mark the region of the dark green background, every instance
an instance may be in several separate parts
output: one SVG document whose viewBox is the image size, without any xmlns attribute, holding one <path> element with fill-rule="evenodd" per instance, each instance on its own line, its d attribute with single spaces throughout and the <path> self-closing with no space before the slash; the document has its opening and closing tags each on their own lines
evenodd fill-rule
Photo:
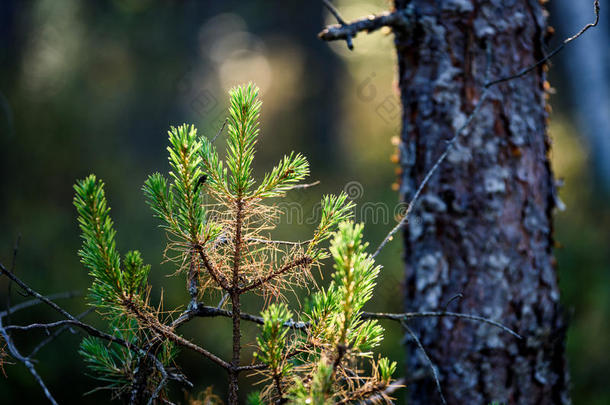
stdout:
<svg viewBox="0 0 610 405">
<path fill-rule="evenodd" d="M 171 264 L 161 264 L 165 237 L 145 204 L 140 188 L 148 173 L 168 170 L 165 148 L 167 127 L 189 121 L 203 133 L 213 137 L 222 119 L 229 86 L 253 79 L 263 90 L 262 132 L 256 162 L 259 173 L 292 149 L 303 152 L 311 160 L 312 180 L 321 180 L 320 186 L 290 195 L 288 202 L 302 204 L 307 215 L 323 193 L 351 189 L 357 204 L 385 203 L 393 217 L 398 197 L 391 187 L 396 179 L 392 140 L 399 125 L 399 104 L 394 88 L 395 60 L 391 36 L 380 33 L 355 39 L 356 50 L 350 53 L 342 43 L 328 44 L 318 40 L 316 34 L 330 19 L 317 2 L 228 1 L 224 2 L 131 0 L 127 1 L 1 1 L 0 6 L 0 261 L 9 267 L 16 238 L 21 235 L 15 272 L 43 294 L 86 289 L 89 280 L 76 255 L 80 242 L 72 202 L 72 183 L 92 172 L 104 180 L 118 234 L 119 250 L 139 249 L 153 267 L 151 281 L 155 300 L 163 292 L 166 311 L 183 305 L 188 301 L 182 277 L 167 277 L 175 271 Z M 560 90 L 551 100 L 557 111 L 552 115 L 553 161 L 557 176 L 566 179 L 561 195 L 568 209 L 556 216 L 556 238 L 562 245 L 557 251 L 563 300 L 571 315 L 568 350 L 572 373 L 574 403 L 601 404 L 610 401 L 608 344 L 610 305 L 608 204 L 591 179 L 587 154 L 573 125 L 561 83 L 567 79 L 554 70 L 551 82 Z M 77 350 L 81 335 L 68 333 L 41 351 L 37 368 L 60 403 L 107 403 L 109 394 L 101 391 L 82 398 L 97 383 L 87 376 Z M 395 241 L 378 257 L 384 268 L 371 309 L 401 312 L 401 242 Z M 0 403 L 44 403 L 41 391 L 21 364 L 4 366 L 8 378 L 0 377 Z M 193 320 L 182 332 L 215 352 L 227 355 L 230 330 L 226 319 Z M 178 360 L 196 387 L 193 395 L 211 385 L 224 396 L 225 373 L 204 359 L 184 351 Z M 366 236 L 375 246 L 395 222 L 372 209 L 357 212 L 357 218 L 366 222 Z M 384 1 L 337 2 L 348 19 L 388 8 Z M 388 333 L 381 351 L 404 364 L 400 330 L 393 324 L 386 325 Z M 57 320 L 54 313 L 40 307 L 13 316 L 15 323 Z M 306 238 L 312 224 L 282 225 L 276 234 L 282 238 Z M 43 337 L 42 333 L 15 333 L 16 340 L 25 354 Z M 87 309 L 82 298 L 59 302 L 76 314 Z M 0 309 L 4 309 L 7 289 L 6 279 L 0 279 Z M 248 327 L 243 341 L 253 341 L 257 328 Z M 183 397 L 178 385 L 171 386 L 176 401 Z M 86 320 L 103 326 L 95 314 Z M 12 302 L 23 301 L 13 288 Z M 558 59 L 570 57 L 568 49 Z"/>
</svg>

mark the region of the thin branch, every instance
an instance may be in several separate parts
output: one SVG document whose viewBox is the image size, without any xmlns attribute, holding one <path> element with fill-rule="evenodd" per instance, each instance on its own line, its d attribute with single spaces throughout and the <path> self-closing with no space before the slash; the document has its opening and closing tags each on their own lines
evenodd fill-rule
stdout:
<svg viewBox="0 0 610 405">
<path fill-rule="evenodd" d="M 443 312 L 446 312 L 451 303 L 455 301 L 460 300 L 463 298 L 463 294 L 462 293 L 458 293 L 449 299 L 443 308 Z"/>
<path fill-rule="evenodd" d="M 360 402 L 361 405 L 372 405 L 381 403 L 384 397 L 388 397 L 400 389 L 406 386 L 406 378 L 401 378 L 396 380 L 391 383 L 380 393 L 374 395 L 370 397 L 365 400 Z"/>
<path fill-rule="evenodd" d="M 232 311 L 224 310 L 216 307 L 208 306 L 199 303 L 196 308 L 188 310 L 183 313 L 172 323 L 172 327 L 175 328 L 183 324 L 189 320 L 196 317 L 223 317 L 232 318 L 233 314 Z M 261 325 L 264 324 L 263 318 L 259 316 L 248 314 L 249 313 L 240 312 L 240 319 Z M 299 330 L 308 328 L 309 324 L 305 322 L 291 320 L 286 322 L 285 322 L 283 326 Z"/>
<path fill-rule="evenodd" d="M 155 401 L 159 396 L 160 393 L 167 381 L 168 377 L 167 372 L 163 369 L 161 372 L 162 377 L 160 381 L 149 399 L 147 405 L 153 405 Z"/>
<path fill-rule="evenodd" d="M 202 245 L 195 245 L 195 248 L 198 252 L 200 257 L 213 280 L 221 287 L 227 292 L 230 288 L 228 282 L 224 276 L 219 272 L 216 269 L 210 261 L 209 257 L 207 255 L 204 251 Z"/>
<path fill-rule="evenodd" d="M 447 156 L 451 148 L 455 143 L 461 133 L 466 129 L 480 109 L 484 101 L 488 95 L 487 87 L 483 92 L 472 113 L 468 117 L 463 125 L 458 129 L 453 137 L 449 140 L 446 148 L 423 179 L 407 207 L 407 209 L 404 215 L 397 225 L 389 232 L 377 248 L 372 257 L 375 258 L 386 245 L 392 240 L 394 235 L 406 224 L 418 199 L 434 173 L 436 172 L 438 168 Z"/>
<path fill-rule="evenodd" d="M 594 0 L 594 8 L 595 18 L 594 22 L 585 25 L 579 32 L 572 36 L 567 38 L 556 48 L 542 59 L 525 68 L 513 75 L 494 80 L 485 84 L 485 88 L 488 88 L 494 85 L 515 79 L 521 77 L 534 70 L 552 58 L 562 50 L 565 46 L 585 33 L 589 29 L 597 26 L 599 21 L 599 15 L 600 9 L 599 0 Z"/>
<path fill-rule="evenodd" d="M 328 26 L 318 34 L 319 38 L 326 41 L 345 40 L 349 49 L 353 51 L 353 45 L 352 40 L 358 33 L 363 31 L 369 33 L 386 26 L 393 28 L 395 30 L 408 30 L 415 26 L 415 15 L 411 7 L 403 10 L 397 10 L 393 12 L 386 12 L 376 15 L 369 16 L 347 23 L 338 17 L 339 24 Z M 339 12 L 333 11 L 334 7 L 330 6 L 331 13 L 337 18 Z M 324 4 L 328 7 L 326 0 Z"/>
<path fill-rule="evenodd" d="M 320 182 L 319 180 L 314 182 L 306 184 L 299 184 L 291 186 L 288 190 L 306 189 L 312 187 L 316 186 L 320 184 Z"/>
<path fill-rule="evenodd" d="M 68 324 L 55 331 L 49 336 L 37 345 L 27 357 L 33 358 L 39 351 L 58 337 L 66 330 L 71 328 Z M 91 308 L 75 317 L 80 320 L 95 310 L 95 308 Z"/>
<path fill-rule="evenodd" d="M 337 9 L 327 0 L 323 0 L 324 5 L 335 18 L 340 25 L 348 25 L 345 21 L 340 15 Z"/>
<path fill-rule="evenodd" d="M 222 133 L 227 123 L 227 119 L 225 119 L 221 127 L 217 133 L 212 139 L 210 142 L 210 143 L 214 143 L 216 140 Z"/>
<path fill-rule="evenodd" d="M 398 321 L 424 317 L 453 317 L 480 322 L 496 327 L 521 340 L 522 338 L 519 334 L 501 323 L 487 318 L 475 315 L 442 311 L 444 312 L 418 312 L 396 313 L 383 313 L 361 312 L 361 319 L 382 319 Z M 224 317 L 231 318 L 233 312 L 210 306 L 206 306 L 200 303 L 195 309 L 185 311 L 183 314 L 172 323 L 171 328 L 177 328 L 189 320 L 198 317 Z M 308 322 L 288 320 L 282 326 L 298 330 L 303 330 L 311 327 Z M 262 325 L 264 322 L 262 317 L 242 312 L 239 317 L 243 320 Z"/>
<path fill-rule="evenodd" d="M 216 307 L 218 309 L 222 308 L 222 307 L 226 301 L 229 297 L 229 295 L 228 293 L 224 293 Z"/>
<path fill-rule="evenodd" d="M 275 240 L 271 240 L 255 238 L 249 238 L 248 237 L 247 242 L 251 242 L 263 244 L 280 245 L 300 246 L 311 242 L 311 240 L 303 241 L 291 241 Z"/>
<path fill-rule="evenodd" d="M 240 294 L 259 287 L 265 283 L 279 276 L 296 267 L 309 265 L 313 260 L 309 257 L 305 256 L 297 259 L 283 266 L 279 269 L 271 273 L 266 276 L 262 277 L 248 285 L 243 287 L 238 290 Z"/>
<path fill-rule="evenodd" d="M 424 357 L 429 365 L 430 369 L 431 370 L 440 396 L 441 402 L 445 405 L 447 404 L 443 394 L 437 372 L 436 368 L 429 357 L 427 353 L 420 340 L 406 323 L 404 320 L 401 323 L 403 327 L 412 338 L 415 342 L 418 347 L 421 351 Z"/>
<path fill-rule="evenodd" d="M 453 317 L 475 321 L 484 323 L 496 327 L 517 338 L 522 340 L 522 336 L 508 327 L 496 321 L 490 319 L 475 315 L 451 312 L 430 312 L 418 312 L 396 313 L 377 313 L 363 312 L 360 316 L 364 319 L 384 319 L 402 322 L 402 321 L 415 318 L 430 317 Z"/>
<path fill-rule="evenodd" d="M 175 343 L 190 349 L 202 355 L 222 367 L 228 370 L 232 369 L 231 365 L 227 362 L 214 354 L 174 332 L 173 327 L 161 323 L 156 317 L 150 316 L 144 311 L 141 310 L 136 303 L 135 303 L 125 296 L 123 304 L 138 320 L 158 334 Z"/>
<path fill-rule="evenodd" d="M 13 254 L 12 258 L 11 269 L 10 271 L 14 273 L 15 272 L 17 256 L 18 254 L 19 245 L 21 238 L 21 233 L 17 237 L 13 250 Z M 6 307 L 6 315 L 9 319 L 11 312 L 11 298 L 12 286 L 12 282 L 9 281 L 7 288 Z"/>
<path fill-rule="evenodd" d="M 0 274 L 4 274 L 21 288 L 29 295 L 34 297 L 46 304 L 65 317 L 73 322 L 74 325 L 85 331 L 91 336 L 95 337 L 114 343 L 118 344 L 130 350 L 151 358 L 155 363 L 160 372 L 164 373 L 164 366 L 155 356 L 143 350 L 139 347 L 125 340 L 106 333 L 97 329 L 92 326 L 82 322 L 50 300 L 50 299 L 42 295 L 31 288 L 12 273 L 7 270 L 1 262 L 0 264 Z"/>
<path fill-rule="evenodd" d="M 70 319 L 65 319 L 67 320 L 62 320 L 54 322 L 48 323 L 35 323 L 27 325 L 9 325 L 3 328 L 8 331 L 27 331 L 37 329 L 44 329 L 49 330 L 58 327 L 67 326 L 71 325 L 78 326 L 79 321 L 75 321 Z"/>
<path fill-rule="evenodd" d="M 268 367 L 266 364 L 260 363 L 255 363 L 257 364 L 239 366 L 235 370 L 239 372 L 244 371 L 251 371 L 262 370 Z"/>
<path fill-rule="evenodd" d="M 300 246 L 311 242 L 311 240 L 301 241 L 293 241 L 273 240 L 258 238 L 248 238 L 243 240 L 246 242 L 251 243 L 270 244 L 283 245 Z M 216 247 L 221 244 L 227 243 L 227 238 L 224 236 L 219 236 L 215 241 L 214 245 Z"/>
<path fill-rule="evenodd" d="M 80 296 L 83 294 L 79 291 L 70 291 L 66 292 L 51 294 L 45 297 L 50 300 L 62 299 L 66 299 Z M 25 309 L 44 302 L 36 298 L 31 300 L 25 301 L 19 304 L 12 306 L 10 313 L 12 314 L 20 310 Z M 8 315 L 8 311 L 2 311 L 0 314 L 0 319 Z"/>
<path fill-rule="evenodd" d="M 199 291 L 199 273 L 200 271 L 199 262 L 197 258 L 197 254 L 194 249 L 190 251 L 189 265 L 189 269 L 187 277 L 187 287 L 189 294 L 191 297 L 191 303 L 196 302 L 198 297 Z"/>
<path fill-rule="evenodd" d="M 132 348 L 134 346 L 124 340 L 108 334 L 80 321 L 46 297 L 38 293 L 27 285 L 16 276 L 10 272 L 0 262 L 0 274 L 3 274 L 13 281 L 29 295 L 36 298 L 49 306 L 69 320 L 74 321 L 74 325 L 83 329 L 93 336 L 107 340 L 116 343 L 120 344 L 128 348 Z"/>
<path fill-rule="evenodd" d="M 407 210 L 399 222 L 386 236 L 380 244 L 372 256 L 374 258 L 378 255 L 383 248 L 392 240 L 394 235 L 406 224 L 418 199 L 434 173 L 435 173 L 447 156 L 449 152 L 461 134 L 471 123 L 483 104 L 489 93 L 489 87 L 483 86 L 483 91 L 473 110 L 462 125 L 455 133 L 453 137 L 448 141 L 445 149 L 428 172 L 420 184 L 407 207 Z M 491 70 L 492 54 L 491 42 L 487 40 L 486 47 L 486 66 L 484 82 L 487 82 Z"/>
<path fill-rule="evenodd" d="M 44 393 L 47 398 L 52 404 L 57 405 L 56 401 L 40 376 L 37 372 L 31 360 L 27 357 L 22 356 L 18 350 L 14 345 L 12 341 L 10 336 L 2 324 L 2 320 L 0 318 L 0 333 L 5 341 L 7 347 L 12 356 L 13 357 L 24 364 L 42 389 Z M 5 270 L 3 266 L 2 268 L 3 272 Z"/>
</svg>

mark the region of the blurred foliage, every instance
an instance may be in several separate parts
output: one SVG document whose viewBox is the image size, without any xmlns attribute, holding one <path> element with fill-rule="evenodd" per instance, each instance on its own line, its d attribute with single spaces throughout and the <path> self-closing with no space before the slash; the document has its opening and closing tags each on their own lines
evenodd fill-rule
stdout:
<svg viewBox="0 0 610 405">
<path fill-rule="evenodd" d="M 310 159 L 312 180 L 322 180 L 319 186 L 292 194 L 308 214 L 323 194 L 345 190 L 360 207 L 368 202 L 380 202 L 396 208 L 395 171 L 396 136 L 400 115 L 399 99 L 395 89 L 395 53 L 391 34 L 360 35 L 353 53 L 343 43 L 325 44 L 315 37 L 323 24 L 334 21 L 318 4 L 301 2 L 233 1 L 222 2 L 129 0 L 41 0 L 33 1 L 3 0 L 0 4 L 0 225 L 0 260 L 10 263 L 16 235 L 22 235 L 16 267 L 18 275 L 44 293 L 86 288 L 89 279 L 76 254 L 80 245 L 72 200 L 72 183 L 92 172 L 105 180 L 116 227 L 118 247 L 136 246 L 151 265 L 152 302 L 163 293 L 166 305 L 173 307 L 188 302 L 188 295 L 180 278 L 166 278 L 174 269 L 162 263 L 165 238 L 138 191 L 149 172 L 169 170 L 164 148 L 168 126 L 191 121 L 207 136 L 216 134 L 224 118 L 226 90 L 236 84 L 253 80 L 262 88 L 262 129 L 256 169 L 265 171 L 287 150 L 299 150 Z M 553 161 L 556 174 L 566 180 L 560 194 L 568 208 L 556 218 L 557 257 L 563 301 L 572 318 L 568 341 L 575 403 L 600 404 L 610 402 L 610 389 L 605 380 L 610 368 L 607 350 L 610 310 L 609 207 L 591 180 L 587 155 L 577 134 L 559 108 L 552 116 Z M 95 382 L 82 374 L 86 367 L 77 353 L 81 335 L 68 333 L 40 352 L 38 368 L 61 403 L 82 403 L 81 394 L 95 387 Z M 403 308 L 401 246 L 394 241 L 377 259 L 384 267 L 379 277 L 376 298 L 366 309 L 398 312 Z M 23 366 L 5 364 L 9 380 L 0 376 L 0 391 L 4 402 L 40 403 L 41 393 Z M 209 319 L 187 325 L 183 332 L 197 337 L 200 344 L 227 357 L 231 331 L 225 319 Z M 201 360 L 188 356 L 178 359 L 200 391 L 213 384 L 217 395 L 225 396 L 224 374 L 201 366 Z M 395 220 L 381 216 L 373 210 L 356 213 L 356 220 L 366 222 L 365 239 L 375 246 Z M 404 362 L 399 326 L 385 323 L 386 337 L 380 348 L 383 355 L 399 361 L 396 375 L 400 377 Z M 347 19 L 388 9 L 386 0 L 356 1 L 335 1 Z M 312 223 L 280 228 L 278 237 L 298 239 L 311 233 Z M 11 317 L 18 323 L 55 317 L 43 307 Z M 44 335 L 29 332 L 19 339 L 24 348 L 35 346 Z M 61 302 L 75 314 L 85 310 L 83 298 Z M 107 393 L 94 393 L 84 398 L 88 404 L 107 403 Z M 0 309 L 6 300 L 6 281 L 0 278 Z M 245 330 L 244 341 L 255 339 L 257 326 Z M 551 104 L 561 107 L 564 94 L 561 87 Z M 60 390 L 68 379 L 73 390 Z M 550 81 L 559 84 L 566 79 L 558 76 Z M 13 302 L 22 299 L 13 289 Z M 95 314 L 86 320 L 99 324 Z"/>
</svg>

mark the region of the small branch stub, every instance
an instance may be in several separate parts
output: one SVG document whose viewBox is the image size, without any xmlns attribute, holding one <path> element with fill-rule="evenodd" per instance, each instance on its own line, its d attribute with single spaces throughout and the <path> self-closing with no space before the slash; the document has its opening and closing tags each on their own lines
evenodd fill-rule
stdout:
<svg viewBox="0 0 610 405">
<path fill-rule="evenodd" d="M 378 15 L 372 15 L 346 23 L 338 14 L 334 8 L 330 8 L 328 2 L 323 2 L 326 6 L 337 19 L 339 24 L 332 25 L 327 27 L 318 34 L 319 38 L 326 41 L 345 40 L 349 49 L 353 51 L 353 44 L 352 40 L 360 32 L 365 32 L 370 33 L 386 26 L 391 28 L 395 31 L 408 31 L 412 30 L 416 22 L 414 9 L 410 7 L 404 10 L 399 10 L 391 12 L 385 12 Z"/>
</svg>

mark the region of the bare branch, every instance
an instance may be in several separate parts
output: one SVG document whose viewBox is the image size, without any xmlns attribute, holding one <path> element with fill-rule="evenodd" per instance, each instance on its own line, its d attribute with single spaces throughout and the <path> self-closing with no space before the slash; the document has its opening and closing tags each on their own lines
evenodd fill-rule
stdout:
<svg viewBox="0 0 610 405">
<path fill-rule="evenodd" d="M 326 41 L 345 40 L 349 49 L 353 51 L 353 45 L 352 40 L 358 33 L 363 31 L 369 33 L 373 32 L 385 26 L 391 27 L 392 29 L 405 31 L 411 29 L 415 24 L 415 15 L 411 8 L 403 10 L 399 10 L 392 12 L 385 12 L 377 15 L 373 15 L 346 23 L 341 19 L 338 18 L 339 24 L 328 26 L 318 34 L 319 38 Z M 338 13 L 332 11 L 333 7 L 330 12 L 337 17 Z"/>
<path fill-rule="evenodd" d="M 44 382 L 40 376 L 37 372 L 31 360 L 27 357 L 22 356 L 18 350 L 14 345 L 8 333 L 2 324 L 2 320 L 0 317 L 0 333 L 5 341 L 7 347 L 12 357 L 21 362 L 27 367 L 29 371 L 40 386 L 44 393 L 47 398 L 52 404 L 57 405 L 56 401 L 46 386 Z M 3 272 L 5 270 L 3 266 L 2 268 Z"/>
<path fill-rule="evenodd" d="M 260 363 L 256 363 L 256 364 L 240 366 L 235 369 L 240 372 L 243 371 L 252 371 L 266 369 L 268 366 L 266 364 Z"/>
<path fill-rule="evenodd" d="M 268 275 L 261 278 L 244 287 L 243 287 L 238 290 L 240 294 L 259 287 L 265 283 L 279 276 L 296 267 L 309 265 L 312 261 L 311 257 L 304 256 L 293 261 L 283 266 L 279 269 L 273 272 Z"/>
<path fill-rule="evenodd" d="M 360 403 L 362 405 L 371 405 L 378 404 L 386 397 L 391 395 L 400 389 L 406 386 L 406 378 L 401 378 L 396 380 L 391 383 L 380 393 L 374 395 L 368 398 Z"/>
<path fill-rule="evenodd" d="M 15 272 L 17 256 L 18 254 L 19 245 L 21 238 L 21 233 L 17 237 L 13 250 L 13 254 L 12 258 L 11 269 L 10 271 L 14 273 Z M 6 307 L 6 316 L 10 318 L 11 308 L 11 298 L 12 282 L 9 281 L 7 288 Z"/>
<path fill-rule="evenodd" d="M 66 292 L 51 294 L 45 297 L 50 300 L 63 299 L 67 299 L 80 296 L 83 294 L 79 291 L 70 291 Z M 10 313 L 12 314 L 20 310 L 28 308 L 39 304 L 44 302 L 38 299 L 33 299 L 31 300 L 25 301 L 19 304 L 12 306 Z M 0 319 L 8 315 L 8 311 L 2 311 L 0 314 Z"/>
<path fill-rule="evenodd" d="M 70 325 L 65 325 L 55 331 L 49 336 L 38 344 L 32 351 L 27 357 L 33 358 L 41 349 L 61 335 L 65 330 L 70 329 Z M 91 308 L 75 317 L 80 320 L 95 310 L 95 308 Z"/>
<path fill-rule="evenodd" d="M 473 110 L 462 125 L 455 133 L 453 137 L 448 141 L 445 149 L 423 179 L 412 198 L 403 217 L 399 222 L 386 236 L 380 244 L 372 256 L 374 258 L 378 255 L 383 248 L 393 239 L 393 237 L 407 222 L 415 204 L 432 176 L 447 156 L 450 150 L 464 130 L 468 127 L 480 109 L 488 95 L 489 87 L 483 86 L 483 90 L 481 95 Z M 492 58 L 492 53 L 491 42 L 487 40 L 486 47 L 486 68 L 484 82 L 487 82 L 490 73 Z"/>
<path fill-rule="evenodd" d="M 272 240 L 253 238 L 249 238 L 246 242 L 251 242 L 263 244 L 287 245 L 294 246 L 300 246 L 311 242 L 311 240 L 303 241 L 301 242 L 277 240 Z"/>
<path fill-rule="evenodd" d="M 341 17 L 337 9 L 327 0 L 323 0 L 323 4 L 335 18 L 339 24 L 344 26 L 346 24 L 345 20 Z"/>
<path fill-rule="evenodd" d="M 289 190 L 306 189 L 320 184 L 320 182 L 319 180 L 314 182 L 306 184 L 300 184 L 294 185 L 289 188 Z"/>
<path fill-rule="evenodd" d="M 179 335 L 174 332 L 173 327 L 163 324 L 155 317 L 151 316 L 140 308 L 136 303 L 135 303 L 125 296 L 123 304 L 143 325 L 148 327 L 156 333 L 177 344 L 190 349 L 200 354 L 222 367 L 228 370 L 232 369 L 232 365 L 214 354 Z"/>
<path fill-rule="evenodd" d="M 143 350 L 139 347 L 125 340 L 106 333 L 97 329 L 94 327 L 80 321 L 75 317 L 44 296 L 32 289 L 12 273 L 7 270 L 1 262 L 0 265 L 0 274 L 5 275 L 14 282 L 29 295 L 34 297 L 40 301 L 46 304 L 71 321 L 73 325 L 85 331 L 91 336 L 95 337 L 114 343 L 118 344 L 142 355 L 147 356 L 153 360 L 161 373 L 165 372 L 163 364 L 153 355 Z M 0 319 L 0 326 L 1 324 L 1 317 Z"/>
<path fill-rule="evenodd" d="M 162 389 L 166 383 L 168 378 L 167 372 L 163 369 L 162 369 L 161 373 L 162 377 L 154 391 L 149 399 L 148 403 L 146 404 L 150 405 L 153 405 L 158 397 Z"/>
<path fill-rule="evenodd" d="M 443 394 L 437 372 L 436 368 L 432 362 L 419 339 L 407 324 L 404 320 L 401 323 L 403 327 L 415 342 L 418 347 L 421 351 L 429 366 L 436 384 L 442 404 L 446 405 L 447 404 Z"/>
<path fill-rule="evenodd" d="M 5 330 L 10 331 L 27 331 L 37 329 L 44 329 L 48 330 L 54 328 L 63 326 L 70 325 L 78 326 L 79 322 L 68 319 L 49 323 L 35 323 L 27 325 L 11 325 L 4 327 Z"/>
<path fill-rule="evenodd" d="M 415 318 L 430 317 L 453 317 L 475 321 L 491 325 L 500 329 L 521 340 L 522 336 L 508 327 L 496 321 L 490 319 L 475 315 L 451 312 L 434 312 L 430 311 L 428 312 L 418 312 L 396 313 L 377 313 L 363 312 L 360 316 L 364 319 L 384 319 L 402 322 L 402 321 Z"/>
<path fill-rule="evenodd" d="M 199 285 L 199 274 L 200 270 L 199 263 L 196 252 L 192 249 L 190 253 L 189 264 L 189 269 L 187 277 L 187 287 L 189 294 L 191 297 L 191 302 L 197 302 L 198 295 L 199 291 L 198 289 Z"/>
<path fill-rule="evenodd" d="M 217 133 L 212 139 L 210 142 L 213 143 L 215 142 L 217 138 L 221 135 L 227 123 L 227 119 L 225 119 L 221 127 Z"/>
<path fill-rule="evenodd" d="M 373 254 L 372 257 L 375 258 L 386 245 L 392 240 L 394 235 L 407 223 L 415 204 L 432 176 L 447 156 L 451 148 L 461 134 L 469 125 L 481 107 L 488 94 L 487 87 L 483 92 L 472 113 L 468 117 L 463 125 L 457 130 L 455 134 L 448 142 L 448 144 L 445 150 L 437 160 L 430 170 L 429 170 L 419 186 L 407 207 L 407 209 L 404 215 L 397 225 L 389 232 Z"/>
<path fill-rule="evenodd" d="M 189 320 L 196 317 L 223 317 L 232 318 L 233 314 L 231 311 L 220 309 L 216 307 L 206 306 L 200 303 L 194 309 L 190 309 L 181 314 L 172 324 L 173 329 L 180 326 Z M 248 313 L 240 312 L 240 319 L 262 325 L 264 322 L 262 317 L 249 314 Z M 295 329 L 305 329 L 309 327 L 309 323 L 298 321 L 293 321 L 284 322 L 284 326 Z"/>
</svg>

